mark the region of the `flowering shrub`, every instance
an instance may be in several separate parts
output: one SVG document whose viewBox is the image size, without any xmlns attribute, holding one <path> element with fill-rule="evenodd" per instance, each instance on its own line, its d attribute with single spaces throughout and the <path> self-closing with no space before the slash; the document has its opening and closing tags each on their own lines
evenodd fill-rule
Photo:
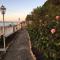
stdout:
<svg viewBox="0 0 60 60">
<path fill-rule="evenodd" d="M 58 59 L 57 60 L 60 58 L 60 27 L 59 29 L 60 23 L 58 25 L 56 21 L 54 23 L 53 21 L 49 23 L 45 26 L 45 24 L 41 24 L 41 26 L 37 27 L 38 26 L 34 27 L 33 24 L 31 27 L 31 24 L 29 28 L 28 26 L 28 31 L 31 39 L 32 45 L 32 47 L 37 49 L 38 50 L 42 53 L 43 53 L 44 59 L 49 60 L 49 59 L 52 60 L 50 59 L 54 60 Z M 56 30 L 57 28 L 57 32 Z M 55 30 L 55 28 L 56 28 L 56 29 Z"/>
</svg>

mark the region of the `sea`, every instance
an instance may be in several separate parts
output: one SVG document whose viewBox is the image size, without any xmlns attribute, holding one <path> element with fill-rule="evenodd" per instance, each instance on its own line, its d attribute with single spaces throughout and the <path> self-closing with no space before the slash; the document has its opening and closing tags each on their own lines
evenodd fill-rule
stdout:
<svg viewBox="0 0 60 60">
<path fill-rule="evenodd" d="M 5 36 L 8 36 L 12 34 L 13 32 L 13 26 L 18 24 L 18 22 L 5 22 L 5 28 L 6 26 L 5 31 Z M 1 27 L 3 27 L 3 23 L 4 22 L 0 22 L 0 31 L 0 37 L 3 33 L 3 28 L 2 29 Z M 8 27 L 9 26 L 11 27 Z"/>
<path fill-rule="evenodd" d="M 11 26 L 16 25 L 17 25 L 18 22 L 4 22 L 5 24 L 5 26 L 13 25 Z M 3 22 L 0 22 L 0 26 L 3 26 Z"/>
</svg>

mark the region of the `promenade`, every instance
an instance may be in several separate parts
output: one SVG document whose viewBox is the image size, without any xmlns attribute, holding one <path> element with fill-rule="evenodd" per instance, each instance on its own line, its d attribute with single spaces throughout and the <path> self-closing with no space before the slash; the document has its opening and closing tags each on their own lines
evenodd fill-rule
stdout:
<svg viewBox="0 0 60 60">
<path fill-rule="evenodd" d="M 23 30 L 19 30 L 13 39 L 13 42 L 7 51 L 7 52 L 2 60 L 36 60 L 34 55 L 33 54 L 31 50 L 31 44 L 28 32 L 27 33 L 26 29 L 21 29 Z"/>
</svg>

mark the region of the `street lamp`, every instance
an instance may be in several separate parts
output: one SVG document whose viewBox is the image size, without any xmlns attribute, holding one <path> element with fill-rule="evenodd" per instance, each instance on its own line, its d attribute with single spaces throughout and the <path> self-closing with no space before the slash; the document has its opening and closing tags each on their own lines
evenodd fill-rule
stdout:
<svg viewBox="0 0 60 60">
<path fill-rule="evenodd" d="M 3 17 L 3 36 L 4 46 L 4 50 L 5 48 L 5 27 L 4 16 L 6 9 L 3 5 L 2 5 L 0 9 L 1 13 Z"/>
<path fill-rule="evenodd" d="M 20 17 L 18 20 L 18 21 L 20 25 Z"/>
<path fill-rule="evenodd" d="M 18 19 L 19 21 L 18 20 L 19 24 L 19 30 L 21 25 L 20 22 L 20 18 Z"/>
</svg>

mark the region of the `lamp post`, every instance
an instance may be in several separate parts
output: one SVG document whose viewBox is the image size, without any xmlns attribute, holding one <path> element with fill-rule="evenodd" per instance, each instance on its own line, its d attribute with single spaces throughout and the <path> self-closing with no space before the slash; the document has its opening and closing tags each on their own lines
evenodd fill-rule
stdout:
<svg viewBox="0 0 60 60">
<path fill-rule="evenodd" d="M 19 30 L 21 27 L 20 18 L 18 19 L 19 25 Z"/>
<path fill-rule="evenodd" d="M 18 20 L 20 26 L 20 17 Z"/>
<path fill-rule="evenodd" d="M 4 16 L 6 9 L 3 5 L 2 5 L 0 9 L 1 11 L 1 13 L 3 17 L 3 36 L 4 46 L 4 50 L 5 48 L 5 27 Z"/>
<path fill-rule="evenodd" d="M 19 21 L 19 30 L 20 28 L 20 17 L 18 23 Z"/>
</svg>

